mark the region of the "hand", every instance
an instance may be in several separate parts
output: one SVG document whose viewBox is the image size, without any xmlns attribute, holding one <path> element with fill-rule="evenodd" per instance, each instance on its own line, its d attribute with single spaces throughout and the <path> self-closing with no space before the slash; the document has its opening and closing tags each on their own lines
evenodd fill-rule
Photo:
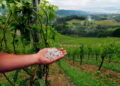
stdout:
<svg viewBox="0 0 120 86">
<path fill-rule="evenodd" d="M 57 57 L 54 59 L 49 59 L 45 57 L 45 55 L 48 51 L 48 49 L 53 49 L 51 48 L 45 48 L 41 50 L 36 54 L 35 55 L 36 59 L 37 57 L 37 64 L 45 64 L 43 65 L 48 64 L 50 64 L 61 59 L 65 57 L 67 53 L 66 54 L 66 50 L 62 49 L 64 48 L 57 49 L 63 52 L 63 54 L 61 56 Z"/>
</svg>

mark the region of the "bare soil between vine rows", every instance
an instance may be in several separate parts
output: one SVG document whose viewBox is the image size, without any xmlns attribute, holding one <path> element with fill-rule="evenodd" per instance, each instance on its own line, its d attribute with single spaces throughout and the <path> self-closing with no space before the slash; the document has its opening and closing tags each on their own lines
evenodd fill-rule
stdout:
<svg viewBox="0 0 120 86">
<path fill-rule="evenodd" d="M 65 62 L 67 62 L 67 63 L 76 68 L 82 70 L 86 72 L 97 72 L 98 71 L 98 67 L 95 65 L 83 63 L 81 66 L 79 62 L 74 62 L 74 63 L 73 65 L 73 61 L 69 61 L 71 60 Z M 113 71 L 109 69 L 102 68 L 101 70 L 101 74 L 105 76 L 111 76 L 109 77 L 107 78 L 109 79 L 115 79 L 117 83 L 120 83 L 120 72 Z"/>
<path fill-rule="evenodd" d="M 50 85 L 48 86 L 76 86 L 74 84 L 67 75 L 64 74 L 64 73 L 57 64 L 55 64 L 55 63 L 51 65 L 50 68 L 50 73 L 48 78 L 50 81 Z"/>
</svg>

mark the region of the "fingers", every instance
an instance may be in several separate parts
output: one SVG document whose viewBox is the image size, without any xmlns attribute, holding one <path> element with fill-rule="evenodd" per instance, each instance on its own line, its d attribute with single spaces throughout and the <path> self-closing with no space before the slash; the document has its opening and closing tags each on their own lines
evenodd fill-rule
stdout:
<svg viewBox="0 0 120 86">
<path fill-rule="evenodd" d="M 63 50 L 63 54 L 67 54 L 66 50 Z"/>
<path fill-rule="evenodd" d="M 46 64 L 50 64 L 61 59 L 65 57 L 67 53 L 66 50 L 65 50 L 62 48 L 58 48 L 58 51 L 59 49 L 62 53 L 61 56 L 57 57 L 54 59 L 52 59 L 44 58 L 44 62 L 42 63 Z M 52 48 L 43 48 L 45 49 L 41 50 L 41 52 L 43 55 L 47 53 L 48 51 L 48 49 L 54 49 Z"/>
<path fill-rule="evenodd" d="M 63 51 L 65 49 L 62 48 L 58 48 L 58 50 Z"/>
</svg>

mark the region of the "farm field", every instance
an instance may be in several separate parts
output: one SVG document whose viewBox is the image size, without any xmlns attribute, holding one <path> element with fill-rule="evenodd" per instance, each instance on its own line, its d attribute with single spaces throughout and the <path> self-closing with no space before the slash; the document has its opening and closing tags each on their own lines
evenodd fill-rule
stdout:
<svg viewBox="0 0 120 86">
<path fill-rule="evenodd" d="M 70 77 L 71 81 L 73 81 L 74 82 L 76 86 L 119 86 L 120 82 L 120 60 L 119 56 L 117 52 L 119 52 L 120 51 L 115 52 L 117 53 L 113 55 L 112 54 L 111 61 L 108 55 L 105 56 L 104 62 L 101 69 L 99 70 L 98 70 L 101 63 L 102 58 L 101 57 L 100 52 L 99 54 L 95 54 L 95 53 L 98 47 L 99 49 L 104 46 L 109 47 L 109 44 L 113 43 L 115 44 L 117 43 L 116 47 L 117 46 L 119 49 L 119 38 L 110 38 L 112 37 L 104 38 L 94 38 L 80 37 L 82 38 L 76 37 L 64 36 L 59 34 L 58 39 L 60 43 L 61 46 L 67 50 L 68 54 L 66 58 L 62 61 L 60 61 L 58 65 L 64 70 L 65 74 L 66 74 Z M 82 53 L 80 49 L 81 44 L 85 46 L 83 52 L 82 50 Z M 86 48 L 89 46 L 90 47 L 90 51 Z M 83 61 L 82 60 L 82 65 L 81 62 L 81 57 Z M 84 54 L 82 58 L 81 55 L 82 57 L 81 52 L 83 55 Z M 100 46 L 101 45 L 103 46 Z"/>
<path fill-rule="evenodd" d="M 85 21 L 81 20 L 74 19 L 66 22 L 69 24 L 72 24 L 77 23 L 81 24 L 81 22 L 86 22 L 93 23 L 95 25 L 108 26 L 120 26 L 120 23 L 112 20 L 107 20 L 95 21 L 89 21 L 83 20 Z"/>
</svg>

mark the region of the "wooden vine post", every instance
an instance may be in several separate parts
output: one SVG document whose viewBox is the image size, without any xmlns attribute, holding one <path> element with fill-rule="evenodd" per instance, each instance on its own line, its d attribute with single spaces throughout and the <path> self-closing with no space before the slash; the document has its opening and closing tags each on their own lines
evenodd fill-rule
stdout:
<svg viewBox="0 0 120 86">
<path fill-rule="evenodd" d="M 39 44 L 40 39 L 38 33 L 38 32 L 33 29 L 32 28 L 33 33 L 33 35 L 32 33 L 34 44 L 35 50 L 37 53 L 40 49 L 36 46 Z M 33 6 L 33 8 L 36 13 L 34 13 L 34 16 L 32 20 L 32 24 L 34 24 L 38 18 L 38 15 L 36 14 L 37 12 L 38 1 L 36 0 L 32 0 Z"/>
<path fill-rule="evenodd" d="M 38 65 L 36 68 L 35 74 L 37 74 L 38 78 L 42 78 L 45 73 L 45 82 L 47 86 L 49 84 L 48 81 L 49 65 Z M 35 24 L 33 23 L 37 22 L 38 18 L 37 11 L 38 13 L 38 8 L 37 10 L 38 5 L 40 2 L 40 0 L 32 0 L 34 12 L 35 12 L 34 15 L 34 16 L 32 20 L 32 24 Z M 32 33 L 34 43 L 35 51 L 36 52 L 38 52 L 40 49 L 37 47 L 39 43 L 40 39 L 38 32 L 33 29 L 32 28 L 33 33 L 33 35 Z M 47 48 L 48 46 L 47 42 L 46 44 L 47 40 L 47 39 L 45 41 L 45 45 Z M 47 38 L 47 33 L 46 34 L 46 38 Z M 48 19 L 48 18 L 47 17 L 47 19 Z M 47 22 L 48 22 L 48 21 L 47 20 Z M 47 26 L 46 25 L 46 27 L 47 27 Z M 41 27 L 41 29 L 42 29 L 42 28 Z M 47 29 L 46 28 L 46 30 L 47 30 Z"/>
</svg>

